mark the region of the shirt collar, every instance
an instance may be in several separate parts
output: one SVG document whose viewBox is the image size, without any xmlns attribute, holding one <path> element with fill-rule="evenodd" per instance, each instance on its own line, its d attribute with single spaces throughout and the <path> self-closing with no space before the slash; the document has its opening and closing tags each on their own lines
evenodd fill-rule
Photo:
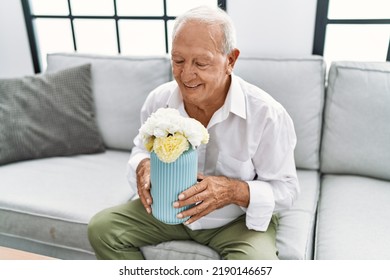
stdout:
<svg viewBox="0 0 390 280">
<path fill-rule="evenodd" d="M 241 88 L 238 77 L 233 74 L 231 74 L 231 83 L 226 99 L 225 104 L 222 106 L 225 107 L 226 105 L 230 112 L 244 119 L 246 119 L 246 107 L 245 96 Z"/>
</svg>

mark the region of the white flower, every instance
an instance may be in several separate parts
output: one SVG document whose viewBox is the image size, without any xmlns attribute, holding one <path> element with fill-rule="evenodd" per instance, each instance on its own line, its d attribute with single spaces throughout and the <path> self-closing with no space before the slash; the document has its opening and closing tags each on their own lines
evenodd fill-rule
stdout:
<svg viewBox="0 0 390 280">
<path fill-rule="evenodd" d="M 206 128 L 198 121 L 194 119 L 188 118 L 183 122 L 183 132 L 184 136 L 188 139 L 193 148 L 196 148 L 202 144 L 204 144 L 208 143 L 209 137 L 209 135 Z"/>
<path fill-rule="evenodd" d="M 184 137 L 193 148 L 197 148 L 200 144 L 207 144 L 209 140 L 209 135 L 206 128 L 198 121 L 192 118 L 186 118 L 180 115 L 178 110 L 170 108 L 160 108 L 149 117 L 139 130 L 140 135 L 148 151 L 154 151 L 158 148 L 159 152 L 157 154 L 162 161 L 166 162 L 174 160 L 186 150 L 188 150 L 189 146 L 183 144 L 183 140 L 178 141 L 176 140 Z M 174 135 L 174 138 L 168 139 L 168 142 L 166 138 Z M 166 149 L 167 146 L 169 142 L 169 149 Z M 155 145 L 156 139 L 158 144 Z M 164 146 L 164 149 L 160 148 Z M 184 150 L 183 147 L 187 147 Z"/>
</svg>

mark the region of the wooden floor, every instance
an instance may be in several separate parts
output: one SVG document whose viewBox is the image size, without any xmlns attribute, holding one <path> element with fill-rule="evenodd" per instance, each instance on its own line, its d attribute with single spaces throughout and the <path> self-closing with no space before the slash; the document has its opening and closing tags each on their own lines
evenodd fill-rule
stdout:
<svg viewBox="0 0 390 280">
<path fill-rule="evenodd" d="M 0 260 L 46 260 L 55 259 L 50 257 L 23 251 L 9 248 L 3 247 L 0 246 Z"/>
</svg>

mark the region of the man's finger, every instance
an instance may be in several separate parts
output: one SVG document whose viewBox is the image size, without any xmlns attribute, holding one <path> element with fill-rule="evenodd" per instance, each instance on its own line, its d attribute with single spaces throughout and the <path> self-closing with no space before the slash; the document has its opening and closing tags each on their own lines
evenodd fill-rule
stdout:
<svg viewBox="0 0 390 280">
<path fill-rule="evenodd" d="M 202 181 L 196 184 L 179 194 L 178 199 L 181 201 L 185 200 L 192 197 L 193 196 L 200 193 L 206 189 L 208 184 Z M 199 202 L 197 201 L 193 201 L 193 203 Z"/>
<path fill-rule="evenodd" d="M 180 213 L 179 213 L 177 217 L 180 218 L 180 217 L 183 218 L 190 216 L 190 219 L 185 222 L 186 225 L 190 224 L 201 218 L 206 215 L 212 212 L 214 208 L 212 206 L 201 203 L 201 204 Z"/>
</svg>

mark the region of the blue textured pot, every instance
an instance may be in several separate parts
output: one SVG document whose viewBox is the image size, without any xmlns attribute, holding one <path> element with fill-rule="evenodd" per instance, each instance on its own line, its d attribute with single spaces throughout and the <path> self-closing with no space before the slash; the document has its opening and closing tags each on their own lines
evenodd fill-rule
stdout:
<svg viewBox="0 0 390 280">
<path fill-rule="evenodd" d="M 184 222 L 190 218 L 188 217 L 181 219 L 176 218 L 177 214 L 191 207 L 192 206 L 188 206 L 180 208 L 174 208 L 173 203 L 178 200 L 178 195 L 183 191 L 195 184 L 197 181 L 197 169 L 198 161 L 197 150 L 191 148 L 182 154 L 175 162 L 167 163 L 161 161 L 153 151 L 151 154 L 151 194 L 153 199 L 152 210 L 153 216 L 159 220 L 167 224 L 179 224 Z"/>
</svg>

